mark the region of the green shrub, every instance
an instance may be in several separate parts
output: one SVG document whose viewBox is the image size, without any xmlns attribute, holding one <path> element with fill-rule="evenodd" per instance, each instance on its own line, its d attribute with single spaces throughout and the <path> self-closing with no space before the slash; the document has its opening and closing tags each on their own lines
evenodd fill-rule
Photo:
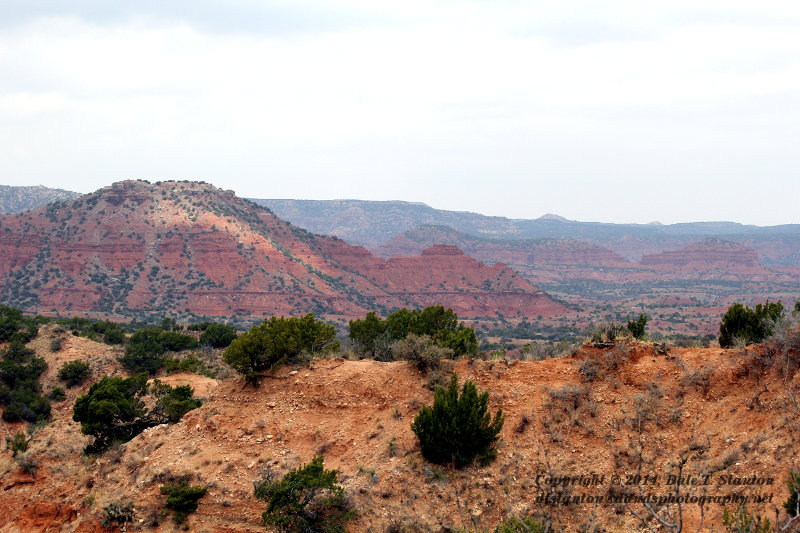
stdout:
<svg viewBox="0 0 800 533">
<path fill-rule="evenodd" d="M 212 323 L 208 325 L 200 336 L 199 342 L 204 345 L 208 345 L 214 348 L 225 348 L 231 344 L 237 337 L 237 331 L 235 327 L 222 324 Z"/>
<path fill-rule="evenodd" d="M 51 340 L 50 347 L 51 352 L 59 352 L 62 348 L 64 340 L 64 339 L 60 337 L 56 337 Z"/>
<path fill-rule="evenodd" d="M 730 512 L 727 508 L 723 510 L 723 524 L 730 533 L 772 533 L 773 529 L 770 520 L 750 513 L 744 504 L 734 512 Z"/>
<path fill-rule="evenodd" d="M 0 343 L 7 341 L 25 343 L 30 341 L 38 335 L 39 324 L 42 322 L 41 317 L 33 318 L 24 316 L 21 311 L 4 305 L 0 305 Z"/>
<path fill-rule="evenodd" d="M 637 319 L 632 319 L 627 322 L 627 328 L 633 337 L 637 339 L 643 339 L 646 334 L 646 325 L 648 321 L 648 316 L 644 314 L 640 314 Z"/>
<path fill-rule="evenodd" d="M 167 374 L 171 374 L 179 372 L 189 372 L 213 378 L 215 377 L 215 372 L 211 369 L 201 360 L 197 358 L 194 354 L 182 358 L 178 358 L 170 356 L 165 357 L 163 368 Z"/>
<path fill-rule="evenodd" d="M 81 385 L 90 377 L 91 373 L 89 364 L 85 362 L 77 360 L 73 360 L 65 363 L 60 369 L 58 373 L 58 378 L 66 383 L 67 387 L 70 388 Z"/>
<path fill-rule="evenodd" d="M 95 341 L 102 342 L 111 345 L 115 345 L 122 344 L 125 339 L 125 331 L 121 325 L 110 321 L 102 321 L 94 319 L 80 318 L 79 317 L 67 319 L 59 319 L 57 322 L 63 327 L 72 331 L 73 335 L 85 337 Z"/>
<path fill-rule="evenodd" d="M 162 384 L 157 378 L 150 387 L 151 394 L 156 398 L 156 402 L 148 417 L 154 421 L 161 421 L 158 423 L 177 423 L 188 412 L 201 406 L 203 402 L 193 397 L 193 390 L 191 386 L 185 385 L 173 387 Z"/>
<path fill-rule="evenodd" d="M 459 395 L 458 378 L 454 373 L 447 389 L 439 387 L 434 394 L 434 402 L 432 407 L 424 406 L 412 422 L 412 429 L 419 440 L 423 456 L 430 462 L 440 464 L 451 463 L 458 468 L 469 465 L 477 458 L 483 463 L 489 463 L 496 455 L 495 445 L 504 422 L 502 408 L 498 408 L 493 419 L 488 409 L 489 392 L 478 394 L 475 384 L 470 381 L 465 382 Z"/>
<path fill-rule="evenodd" d="M 521 518 L 511 517 L 506 520 L 497 526 L 494 533 L 545 533 L 545 527 L 540 523 L 532 518 Z"/>
<path fill-rule="evenodd" d="M 315 320 L 313 314 L 309 313 L 301 318 L 293 318 L 273 317 L 254 327 L 234 340 L 225 351 L 223 357 L 226 363 L 248 379 L 251 384 L 257 384 L 258 375 L 263 371 L 272 371 L 282 364 L 299 362 L 299 355 L 304 353 L 313 354 L 334 351 L 340 347 L 335 337 L 336 333 L 334 326 Z"/>
<path fill-rule="evenodd" d="M 271 525 L 282 531 L 292 533 L 313 533 L 317 532 L 334 533 L 345 532 L 344 525 L 354 514 L 344 495 L 344 489 L 336 482 L 337 470 L 324 470 L 324 458 L 316 455 L 310 463 L 290 471 L 279 481 L 265 481 L 255 484 L 255 496 L 270 503 L 262 516 L 265 525 Z"/>
<path fill-rule="evenodd" d="M 0 353 L 0 404 L 6 405 L 2 417 L 6 422 L 17 422 L 21 421 L 38 422 L 47 419 L 50 415 L 50 403 L 48 399 L 40 394 L 41 390 L 39 379 L 48 366 L 42 358 L 36 357 L 34 351 L 26 347 L 20 341 L 12 341 L 8 348 Z"/>
<path fill-rule="evenodd" d="M 200 499 L 206 494 L 208 487 L 204 485 L 200 485 L 190 486 L 185 479 L 179 482 L 169 483 L 160 487 L 161 494 L 167 496 L 166 507 L 174 512 L 173 516 L 174 520 L 177 524 L 181 524 L 185 522 L 188 515 L 196 511 Z"/>
<path fill-rule="evenodd" d="M 14 457 L 18 454 L 26 451 L 28 447 L 28 439 L 23 431 L 17 431 L 12 439 L 7 437 L 7 446 L 11 449 L 12 453 L 12 457 Z"/>
<path fill-rule="evenodd" d="M 779 301 L 775 303 L 757 304 L 754 310 L 737 302 L 730 306 L 723 317 L 720 326 L 719 343 L 721 347 L 732 347 L 736 340 L 740 339 L 749 344 L 760 342 L 773 333 L 774 324 L 782 318 L 784 311 L 783 304 Z"/>
</svg>

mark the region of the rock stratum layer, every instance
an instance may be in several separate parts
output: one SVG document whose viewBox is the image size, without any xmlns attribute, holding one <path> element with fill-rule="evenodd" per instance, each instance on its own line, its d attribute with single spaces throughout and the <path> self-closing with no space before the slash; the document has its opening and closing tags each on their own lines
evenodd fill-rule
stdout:
<svg viewBox="0 0 800 533">
<path fill-rule="evenodd" d="M 334 238 L 312 234 L 278 218 L 269 210 L 205 183 L 124 181 L 72 201 L 60 202 L 26 213 L 0 216 L 0 302 L 40 313 L 91 314 L 110 317 L 147 318 L 152 315 L 256 317 L 314 312 L 319 316 L 346 318 L 362 316 L 369 310 L 386 311 L 400 307 L 438 304 L 451 307 L 462 317 L 497 315 L 553 315 L 566 309 L 522 277 L 502 265 L 487 266 L 450 247 L 435 247 L 416 257 L 390 261 L 372 256 L 367 250 Z"/>
</svg>

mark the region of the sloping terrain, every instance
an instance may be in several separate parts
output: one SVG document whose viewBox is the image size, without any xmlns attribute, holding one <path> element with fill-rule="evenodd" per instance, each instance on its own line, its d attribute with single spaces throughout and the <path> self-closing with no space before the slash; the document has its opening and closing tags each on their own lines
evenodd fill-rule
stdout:
<svg viewBox="0 0 800 533">
<path fill-rule="evenodd" d="M 165 502 L 158 489 L 167 479 L 187 473 L 210 488 L 187 526 L 193 531 L 265 531 L 259 520 L 266 504 L 253 497 L 253 481 L 282 474 L 324 453 L 326 467 L 335 469 L 358 514 L 349 531 L 441 531 L 444 526 L 491 528 L 508 515 L 537 515 L 567 530 L 645 531 L 637 517 L 648 514 L 641 504 L 614 503 L 608 499 L 641 494 L 670 495 L 675 487 L 666 481 L 681 456 L 686 459 L 681 473 L 685 480 L 708 474 L 709 485 L 682 485 L 681 493 L 696 496 L 767 495 L 766 503 L 748 503 L 748 510 L 773 518 L 787 495 L 787 472 L 799 469 L 800 374 L 783 375 L 779 366 L 764 370 L 758 363 L 760 350 L 666 349 L 658 345 L 634 342 L 599 348 L 587 345 L 566 357 L 539 361 L 459 361 L 454 370 L 491 392 L 491 408 L 502 406 L 506 419 L 496 461 L 486 467 L 473 466 L 457 471 L 428 464 L 421 456 L 409 424 L 422 405 L 432 402 L 425 376 L 405 362 L 318 360 L 306 367 L 285 367 L 254 390 L 238 379 L 216 381 L 188 374 L 167 377 L 171 383 L 192 383 L 206 402 L 174 426 L 158 426 L 97 458 L 85 458 L 80 451 L 89 441 L 70 418 L 72 402 L 88 385 L 68 393 L 68 399 L 54 408 L 54 420 L 34 433 L 26 457 L 39 462 L 34 475 L 24 474 L 8 450 L 0 452 L 0 531 L 97 531 L 101 511 L 110 501 L 132 501 L 137 511 L 133 529 L 173 530 L 174 526 L 159 515 Z M 95 380 L 102 372 L 119 373 L 113 349 L 70 336 L 55 356 L 44 348 L 55 333 L 46 329 L 31 345 L 50 362 L 44 388 L 50 388 L 58 362 L 80 357 L 92 361 Z M 704 531 L 721 531 L 722 504 L 714 503 L 703 506 Z M 682 506 L 686 530 L 694 531 L 701 515 L 698 504 Z M 552 492 L 579 498 L 568 505 L 542 503 L 541 496 Z M 22 425 L 0 425 L 0 439 L 23 429 Z M 644 482 L 633 477 L 637 474 L 659 477 Z M 677 512 L 677 505 L 666 505 L 660 513 Z M 604 479 L 590 484 L 592 473 Z M 743 484 L 754 478 L 764 485 Z M 587 497 L 604 499 L 590 504 Z"/>
<path fill-rule="evenodd" d="M 71 200 L 80 196 L 80 193 L 59 189 L 55 189 L 42 186 L 14 186 L 0 185 L 0 214 L 13 213 L 17 213 L 41 207 L 53 202 L 60 201 Z"/>
<path fill-rule="evenodd" d="M 334 238 L 315 235 L 281 220 L 268 210 L 208 184 L 193 182 L 166 182 L 154 184 L 140 181 L 120 182 L 73 201 L 56 203 L 28 213 L 0 216 L 0 301 L 41 314 L 90 314 L 103 317 L 151 319 L 166 314 L 182 317 L 224 316 L 248 322 L 267 315 L 300 314 L 312 311 L 319 316 L 344 320 L 361 316 L 372 310 L 383 312 L 405 306 L 437 304 L 449 305 L 465 316 L 551 314 L 563 311 L 564 307 L 509 269 L 499 266 L 490 267 L 462 256 L 427 253 L 400 265 L 372 257 L 367 251 Z M 450 276 L 454 269 L 460 271 L 457 279 Z M 423 284 L 419 272 L 426 272 Z"/>
</svg>

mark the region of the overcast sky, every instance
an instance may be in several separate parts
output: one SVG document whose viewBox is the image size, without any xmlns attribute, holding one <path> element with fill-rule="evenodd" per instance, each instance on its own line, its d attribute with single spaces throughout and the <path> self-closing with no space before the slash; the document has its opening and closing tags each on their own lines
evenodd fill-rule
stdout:
<svg viewBox="0 0 800 533">
<path fill-rule="evenodd" d="M 88 192 L 121 179 L 199 179 L 254 198 L 364 199 L 422 201 L 434 207 L 532 219 L 550 212 L 575 220 L 621 222 L 729 220 L 760 225 L 800 222 L 800 2 L 589 0 L 383 1 L 143 0 L 116 3 L 108 0 L 0 0 L 0 184 L 43 185 Z"/>
</svg>

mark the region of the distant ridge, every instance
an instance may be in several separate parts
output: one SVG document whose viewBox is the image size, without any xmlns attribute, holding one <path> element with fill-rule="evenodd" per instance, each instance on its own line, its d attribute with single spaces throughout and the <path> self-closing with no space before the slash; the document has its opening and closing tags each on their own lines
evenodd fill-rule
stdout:
<svg viewBox="0 0 800 533">
<path fill-rule="evenodd" d="M 48 188 L 40 185 L 36 186 L 16 186 L 0 185 L 0 214 L 13 213 L 17 213 L 35 209 L 56 201 L 72 200 L 82 195 L 80 193 L 59 189 Z"/>
<path fill-rule="evenodd" d="M 375 249 L 397 236 L 420 226 L 445 226 L 459 232 L 490 240 L 544 239 L 577 240 L 588 242 L 609 249 L 629 260 L 638 261 L 645 255 L 680 249 L 690 244 L 711 237 L 725 238 L 756 250 L 761 262 L 766 265 L 800 266 L 800 224 L 794 224 L 763 227 L 723 221 L 697 222 L 669 224 L 621 224 L 573 221 L 558 215 L 547 214 L 537 219 L 516 219 L 465 212 L 439 210 L 426 205 L 399 201 L 323 200 L 293 200 L 251 199 L 256 203 L 268 207 L 280 217 L 313 232 L 338 237 L 348 242 Z"/>
</svg>

